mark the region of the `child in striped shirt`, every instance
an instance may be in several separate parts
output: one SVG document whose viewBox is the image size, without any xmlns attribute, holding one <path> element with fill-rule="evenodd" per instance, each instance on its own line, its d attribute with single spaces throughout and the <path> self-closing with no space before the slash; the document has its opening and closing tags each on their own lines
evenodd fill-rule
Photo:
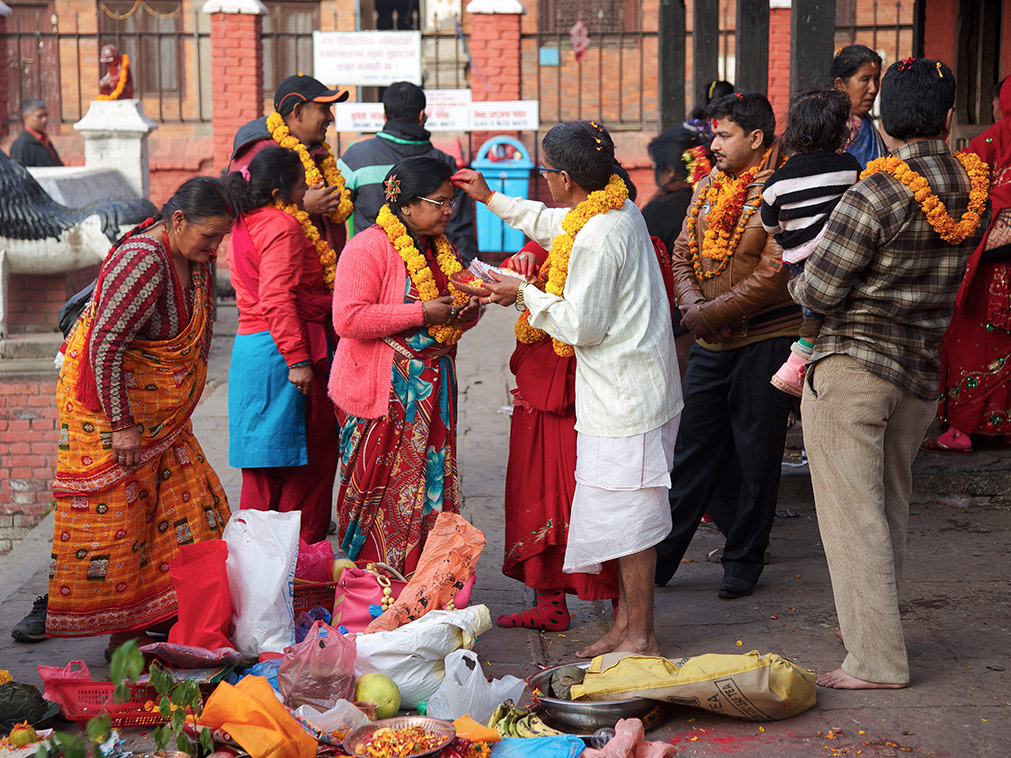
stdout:
<svg viewBox="0 0 1011 758">
<path fill-rule="evenodd" d="M 828 217 L 843 193 L 857 181 L 861 166 L 852 155 L 840 151 L 845 139 L 850 103 L 844 92 L 833 90 L 809 90 L 798 95 L 791 101 L 787 126 L 781 139 L 782 147 L 792 155 L 766 182 L 762 195 L 761 219 L 766 231 L 774 236 L 783 249 L 783 261 L 794 276 L 798 275 L 821 238 Z M 798 341 L 792 345 L 789 358 L 770 380 L 772 384 L 783 391 L 801 397 L 804 367 L 820 330 L 823 316 L 805 308 Z"/>
</svg>

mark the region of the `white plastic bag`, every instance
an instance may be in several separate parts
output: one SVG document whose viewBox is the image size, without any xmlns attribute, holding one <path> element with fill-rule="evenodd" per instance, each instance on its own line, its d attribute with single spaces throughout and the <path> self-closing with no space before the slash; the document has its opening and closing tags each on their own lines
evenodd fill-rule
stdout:
<svg viewBox="0 0 1011 758">
<path fill-rule="evenodd" d="M 235 512 L 224 527 L 223 538 L 228 545 L 227 572 L 231 594 L 234 646 L 247 657 L 256 657 L 265 652 L 281 652 L 294 643 L 293 582 L 297 558 L 301 514 L 296 511 L 284 513 L 246 509 Z"/>
<path fill-rule="evenodd" d="M 492 628 L 489 610 L 483 605 L 474 605 L 463 609 L 448 611 L 432 611 L 421 618 L 393 630 L 358 635 L 355 673 L 359 676 L 365 673 L 378 672 L 390 677 L 400 689 L 402 708 L 413 708 L 420 702 L 428 700 L 442 682 L 444 675 L 444 660 L 449 653 L 460 648 L 472 649 L 477 636 Z"/>
<path fill-rule="evenodd" d="M 330 733 L 371 723 L 369 717 L 347 700 L 340 699 L 328 710 L 322 713 L 311 705 L 302 705 L 294 711 L 295 715 L 305 718 L 318 731 L 324 733 Z"/>
<path fill-rule="evenodd" d="M 428 701 L 427 716 L 452 721 L 467 714 L 480 723 L 487 723 L 497 706 L 508 698 L 518 703 L 524 693 L 525 681 L 510 675 L 489 682 L 483 672 L 477 655 L 471 650 L 456 650 L 445 657 L 445 679 Z"/>
</svg>

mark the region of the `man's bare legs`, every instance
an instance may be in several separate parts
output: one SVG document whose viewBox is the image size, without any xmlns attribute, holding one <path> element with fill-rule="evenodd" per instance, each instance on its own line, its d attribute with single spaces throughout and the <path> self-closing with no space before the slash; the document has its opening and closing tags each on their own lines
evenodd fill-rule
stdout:
<svg viewBox="0 0 1011 758">
<path fill-rule="evenodd" d="M 589 658 L 609 652 L 627 652 L 645 655 L 659 655 L 659 647 L 655 636 L 653 614 L 654 581 L 656 565 L 656 550 L 651 548 L 619 559 L 619 600 L 614 623 L 610 630 L 595 642 L 578 651 L 576 657 Z"/>
</svg>

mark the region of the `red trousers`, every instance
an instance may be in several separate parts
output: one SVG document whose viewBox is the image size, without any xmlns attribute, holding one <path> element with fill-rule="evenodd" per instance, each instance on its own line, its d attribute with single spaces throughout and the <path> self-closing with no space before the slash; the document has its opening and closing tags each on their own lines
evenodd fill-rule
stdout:
<svg viewBox="0 0 1011 758">
<path fill-rule="evenodd" d="M 271 510 L 282 512 L 301 511 L 301 538 L 310 544 L 326 539 L 332 513 L 333 488 L 339 461 L 339 430 L 332 403 L 327 395 L 327 371 L 325 366 L 314 370 L 314 379 L 312 393 L 306 397 L 305 418 L 308 462 L 305 466 L 242 469 L 241 509 Z"/>
</svg>

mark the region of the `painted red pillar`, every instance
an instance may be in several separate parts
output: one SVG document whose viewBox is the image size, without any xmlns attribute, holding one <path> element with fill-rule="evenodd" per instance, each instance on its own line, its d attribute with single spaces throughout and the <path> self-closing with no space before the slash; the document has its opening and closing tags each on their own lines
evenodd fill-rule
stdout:
<svg viewBox="0 0 1011 758">
<path fill-rule="evenodd" d="M 470 51 L 472 60 L 471 87 L 474 101 L 519 100 L 521 90 L 521 64 L 520 60 L 521 44 L 521 17 L 526 11 L 517 0 L 473 0 L 466 5 L 466 11 L 472 16 L 471 21 Z"/>
<path fill-rule="evenodd" d="M 246 123 L 263 115 L 262 30 L 262 18 L 268 12 L 261 0 L 208 0 L 203 7 L 203 12 L 211 16 L 211 54 L 213 101 L 212 118 L 213 142 L 213 164 L 216 170 L 225 168 L 230 158 L 234 136 L 238 129 Z"/>
<path fill-rule="evenodd" d="M 785 127 L 791 94 L 790 89 L 791 4 L 791 0 L 770 0 L 769 45 L 768 97 L 774 110 L 778 134 L 782 134 Z"/>
</svg>

